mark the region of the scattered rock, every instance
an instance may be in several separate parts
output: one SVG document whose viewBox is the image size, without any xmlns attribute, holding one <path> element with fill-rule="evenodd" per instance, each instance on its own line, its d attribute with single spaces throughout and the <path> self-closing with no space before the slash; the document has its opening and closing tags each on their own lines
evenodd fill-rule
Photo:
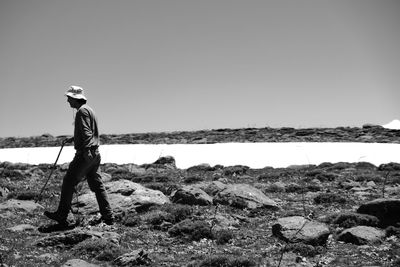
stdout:
<svg viewBox="0 0 400 267">
<path fill-rule="evenodd" d="M 239 226 L 239 221 L 238 219 L 233 217 L 228 214 L 221 214 L 219 213 L 215 215 L 213 219 L 213 224 L 215 224 L 214 229 L 217 230 L 233 228 L 235 228 Z"/>
<path fill-rule="evenodd" d="M 32 231 L 36 230 L 36 227 L 32 225 L 28 224 L 22 224 L 12 227 L 6 229 L 13 232 L 19 232 Z"/>
<path fill-rule="evenodd" d="M 360 206 L 357 211 L 358 213 L 367 214 L 377 217 L 380 221 L 380 226 L 384 227 L 392 225 L 395 226 L 400 222 L 400 199 L 386 199 L 380 198 L 382 199 L 376 199 L 366 203 Z"/>
<path fill-rule="evenodd" d="M 36 246 L 43 247 L 62 245 L 69 247 L 77 244 L 87 239 L 92 238 L 97 238 L 106 239 L 114 243 L 118 243 L 120 238 L 120 237 L 117 233 L 111 232 L 86 231 L 81 229 L 74 229 L 74 230 L 53 234 L 38 240 L 34 243 Z"/>
<path fill-rule="evenodd" d="M 56 260 L 59 256 L 58 254 L 48 253 L 44 253 L 46 254 L 42 254 L 38 256 L 38 258 L 43 260 L 47 262 L 45 263 L 50 263 L 52 261 Z"/>
<path fill-rule="evenodd" d="M 361 187 L 361 183 L 359 182 L 353 181 L 349 181 L 347 182 L 339 183 L 341 184 L 339 185 L 345 189 L 349 189 L 357 187 Z"/>
<path fill-rule="evenodd" d="M 205 189 L 204 187 L 204 191 L 210 195 L 211 196 L 215 196 L 215 195 L 228 187 L 228 185 L 220 181 L 213 181 L 213 182 L 207 185 Z"/>
<path fill-rule="evenodd" d="M 5 211 L 18 212 L 23 212 L 32 213 L 32 212 L 44 209 L 41 205 L 36 203 L 33 201 L 18 200 L 12 199 L 10 199 L 2 203 L 0 203 L 0 213 L 7 212 Z"/>
<path fill-rule="evenodd" d="M 65 163 L 64 163 L 59 166 L 60 170 L 65 171 L 67 171 L 69 167 L 69 164 L 71 163 L 67 162 Z"/>
<path fill-rule="evenodd" d="M 344 230 L 338 237 L 338 240 L 341 241 L 358 245 L 372 244 L 380 242 L 385 236 L 385 231 L 373 227 L 365 226 L 358 226 Z"/>
<path fill-rule="evenodd" d="M 149 189 L 139 184 L 126 180 L 119 180 L 117 181 L 113 181 L 105 184 L 108 194 L 109 201 L 112 208 L 115 212 L 122 212 L 133 209 L 140 210 L 147 208 L 153 205 L 160 205 L 170 203 L 170 200 L 161 191 Z M 98 206 L 94 192 L 88 192 L 78 197 L 78 202 L 74 203 L 74 205 L 78 206 L 80 212 L 90 214 L 98 212 Z"/>
<path fill-rule="evenodd" d="M 124 254 L 115 259 L 114 262 L 117 266 L 138 266 L 149 265 L 151 262 L 150 258 L 149 258 L 147 253 L 146 253 L 142 250 L 134 250 L 134 251 Z"/>
<path fill-rule="evenodd" d="M 205 164 L 201 164 L 194 166 L 193 166 L 187 169 L 188 172 L 203 172 L 214 171 L 215 169 L 215 167 L 211 167 L 208 163 L 203 163 Z"/>
<path fill-rule="evenodd" d="M 6 188 L 0 187 L 0 199 L 4 199 L 3 198 L 5 199 L 7 197 L 9 190 Z"/>
<path fill-rule="evenodd" d="M 276 202 L 267 197 L 262 191 L 250 185 L 246 184 L 232 184 L 227 186 L 225 189 L 221 191 L 215 196 L 214 201 L 217 203 L 225 205 L 230 205 L 235 207 L 245 209 L 243 208 L 251 209 L 266 208 L 276 210 L 280 209 Z"/>
<path fill-rule="evenodd" d="M 104 183 L 108 182 L 112 180 L 112 176 L 110 174 L 103 172 L 102 171 L 101 175 L 103 183 Z"/>
<path fill-rule="evenodd" d="M 42 238 L 33 243 L 36 244 L 34 245 L 41 247 L 55 246 L 58 245 L 72 246 L 92 237 L 90 234 L 82 230 L 71 230 L 73 231 L 68 231 L 60 233 L 53 234 Z"/>
<path fill-rule="evenodd" d="M 69 260 L 64 264 L 60 267 L 97 267 L 101 265 L 92 264 L 80 259 L 72 259 L 70 260 Z"/>
<path fill-rule="evenodd" d="M 382 195 L 381 187 L 383 180 L 387 177 L 384 195 L 396 198 L 400 192 L 400 164 L 393 163 L 382 165 L 378 168 L 369 163 L 325 163 L 318 166 L 305 165 L 288 167 L 283 169 L 264 168 L 266 172 L 242 166 L 225 167 L 203 164 L 184 170 L 177 170 L 173 157 L 164 157 L 151 164 L 140 165 L 128 164 L 120 166 L 113 164 L 102 165 L 112 206 L 118 216 L 123 216 L 118 211 L 125 211 L 134 217 L 139 217 L 137 223 L 144 214 L 134 215 L 132 209 L 140 210 L 152 205 L 159 205 L 170 201 L 165 195 L 170 194 L 171 190 L 161 190 L 165 193 L 158 199 L 159 191 L 148 189 L 131 181 L 146 184 L 149 188 L 158 189 L 167 182 L 173 184 L 174 189 L 178 189 L 170 198 L 177 203 L 175 197 L 184 191 L 183 195 L 188 198 L 185 204 L 198 205 L 206 201 L 208 206 L 215 196 L 215 202 L 246 209 L 238 212 L 229 207 L 219 207 L 214 213 L 212 209 L 187 207 L 195 211 L 186 217 L 187 221 L 169 232 L 172 236 L 158 243 L 156 239 L 161 237 L 166 233 L 149 231 L 145 233 L 136 233 L 138 224 L 133 225 L 129 238 L 148 237 L 155 251 L 161 252 L 165 249 L 182 252 L 183 265 L 188 258 L 198 257 L 203 259 L 196 249 L 191 250 L 191 242 L 181 251 L 182 243 L 173 241 L 176 232 L 182 232 L 182 236 L 189 236 L 191 240 L 197 240 L 194 245 L 206 248 L 212 242 L 212 232 L 219 230 L 227 230 L 237 234 L 232 228 L 243 227 L 265 217 L 256 217 L 260 215 L 268 215 L 265 219 L 284 215 L 256 209 L 260 207 L 269 207 L 263 203 L 264 193 L 270 191 L 276 193 L 291 192 L 277 201 L 289 209 L 282 214 L 303 214 L 299 192 L 305 188 L 306 209 L 316 216 L 324 216 L 328 212 L 339 212 L 327 222 L 352 230 L 358 226 L 368 226 L 380 233 L 374 226 L 388 224 L 395 225 L 399 223 L 397 207 L 389 205 L 377 207 L 374 211 L 364 213 L 363 208 L 367 203 L 360 206 L 358 213 L 346 213 L 354 203 L 361 203 L 364 196 L 369 199 L 373 196 Z M 264 141 L 353 141 L 399 143 L 398 132 L 388 131 L 379 127 L 343 128 L 333 129 L 296 129 L 292 128 L 272 129 L 244 129 L 240 130 L 224 129 L 203 132 L 192 138 L 189 133 L 180 133 L 146 134 L 145 143 L 169 143 L 211 142 L 218 140 L 247 141 L 250 137 L 252 142 L 260 138 Z M 281 266 L 306 266 L 329 265 L 342 249 L 349 249 L 348 254 L 357 252 L 355 246 L 347 246 L 339 243 L 330 235 L 327 242 L 327 253 L 316 259 L 312 254 L 318 254 L 319 247 L 313 243 L 326 244 L 322 241 L 314 241 L 307 245 L 305 241 L 287 245 L 296 247 L 288 252 L 283 250 Z M 0 198 L 18 196 L 31 190 L 31 183 L 36 182 L 50 170 L 51 164 L 34 167 L 24 164 L 0 163 L 0 172 L 5 179 L 0 188 Z M 83 228 L 50 234 L 46 242 L 56 244 L 46 250 L 77 245 L 78 247 L 101 238 L 117 244 L 120 238 L 116 233 L 102 231 L 113 227 L 97 228 L 88 225 Z M 28 233 L 36 228 L 31 225 L 14 225 L 14 223 L 31 222 L 36 220 L 42 208 L 33 209 L 35 220 L 21 200 L 16 200 L 20 205 L 8 201 L 0 204 L 0 221 L 4 218 L 9 231 L 25 231 L 29 241 L 46 236 L 43 232 Z M 386 250 L 391 243 L 395 243 L 399 237 L 398 228 L 387 228 L 386 233 L 388 238 L 384 240 L 379 234 L 369 240 L 372 231 L 367 231 L 360 237 L 346 237 L 356 243 L 385 242 L 369 251 L 360 246 L 359 251 L 365 252 L 366 265 L 376 265 L 378 256 L 383 259 L 382 264 L 396 263 L 397 250 L 391 251 Z M 34 256 L 42 264 L 50 265 L 59 257 L 64 258 L 73 256 L 64 250 L 58 254 L 44 253 L 41 247 L 25 255 L 20 251 L 11 252 L 9 257 L 18 265 Z M 147 253 L 137 250 L 119 257 L 119 261 L 110 262 L 118 255 L 101 264 L 110 265 L 128 266 L 152 264 Z M 286 240 L 297 235 L 302 238 L 308 228 L 309 234 L 319 227 L 308 225 L 315 222 L 304 218 L 297 223 L 305 222 L 303 229 L 296 227 L 284 230 L 274 229 L 279 236 Z M 5 235 L 0 238 L 0 261 L 7 257 L 6 252 L 10 251 L 8 245 L 15 234 L 10 234 L 10 238 Z M 97 212 L 98 206 L 93 192 L 85 192 L 93 198 L 90 203 L 79 207 L 80 212 L 87 213 Z M 241 245 L 238 239 L 244 236 L 233 235 L 233 241 L 226 249 L 229 260 Z M 13 146 L 34 145 L 33 140 L 3 139 Z M 63 266 L 98 266 L 78 259 L 67 261 Z M 263 240 L 264 232 L 258 227 L 248 233 L 258 240 Z M 179 189 L 180 184 L 189 175 L 199 180 L 191 180 L 191 187 Z M 325 210 L 312 204 L 313 199 L 320 203 L 345 203 L 345 205 L 327 205 Z M 139 135 L 132 134 L 124 137 L 127 142 L 141 143 Z M 290 175 L 299 172 L 299 176 L 303 178 L 307 185 L 290 180 Z M 47 144 L 43 141 L 58 141 L 59 137 L 43 135 L 39 144 Z M 171 258 L 176 255 L 164 253 L 154 253 L 155 266 L 159 264 L 161 254 Z M 68 163 L 56 168 L 57 176 L 61 176 L 68 167 Z M 340 197 L 344 190 L 351 190 L 355 194 L 348 194 L 347 202 Z M 103 139 L 117 143 L 119 136 L 102 136 Z M 179 224 L 178 220 L 169 223 L 168 227 L 162 228 L 163 232 Z M 340 196 L 324 194 L 308 194 L 312 191 L 326 191 Z M 353 260 L 336 266 L 358 266 Z M 248 250 L 251 255 L 261 256 L 263 251 Z M 230 185 L 231 182 L 249 183 L 253 186 Z M 271 257 L 274 262 L 271 266 L 276 266 L 280 257 Z M 263 224 L 268 232 L 271 225 L 270 221 Z M 57 199 L 57 192 L 52 191 L 51 196 Z M 380 214 L 379 219 L 369 213 Z M 253 191 L 252 187 L 256 187 L 261 193 Z M 120 223 L 120 217 L 116 218 L 116 224 Z M 340 237 L 345 239 L 346 230 Z M 274 194 L 277 200 L 281 194 Z M 201 181 L 201 186 L 193 182 Z M 84 259 L 91 259 L 87 254 Z M 217 255 L 214 262 L 220 259 Z M 235 186 L 242 188 L 234 190 Z M 269 263 L 264 258 L 263 263 Z M 107 182 L 112 178 L 114 182 Z"/>
<path fill-rule="evenodd" d="M 249 167 L 247 166 L 240 165 L 237 165 L 233 166 L 225 167 L 223 173 L 225 174 L 223 175 L 230 176 L 241 175 L 246 174 L 246 173 L 249 169 Z"/>
<path fill-rule="evenodd" d="M 290 217 L 286 217 L 278 219 L 276 223 L 272 227 L 272 234 L 288 242 L 294 243 L 301 242 L 312 245 L 323 245 L 326 243 L 327 239 L 330 234 L 330 230 L 326 224 L 312 221 L 300 216 L 294 216 Z"/>
<path fill-rule="evenodd" d="M 142 165 L 145 169 L 148 169 L 153 167 L 157 168 L 158 166 L 162 166 L 168 169 L 176 169 L 176 165 L 175 160 L 172 156 L 164 156 L 166 157 L 161 157 L 154 162 L 155 163 L 150 164 L 146 164 Z"/>
<path fill-rule="evenodd" d="M 213 203 L 213 199 L 205 192 L 199 188 L 194 186 L 184 186 L 171 194 L 173 195 L 171 195 L 172 202 L 181 204 L 205 206 L 210 205 Z"/>
<path fill-rule="evenodd" d="M 378 218 L 374 216 L 365 214 L 355 213 L 347 212 L 349 213 L 341 213 L 334 217 L 334 218 L 330 223 L 336 224 L 340 226 L 340 227 L 349 228 L 356 226 L 364 225 L 365 226 L 378 226 L 379 222 Z"/>
</svg>

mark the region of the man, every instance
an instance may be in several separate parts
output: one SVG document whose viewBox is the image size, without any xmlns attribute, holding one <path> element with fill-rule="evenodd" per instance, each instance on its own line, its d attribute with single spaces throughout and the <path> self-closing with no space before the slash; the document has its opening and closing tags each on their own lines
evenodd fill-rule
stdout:
<svg viewBox="0 0 400 267">
<path fill-rule="evenodd" d="M 71 208 L 71 204 L 75 187 L 85 175 L 90 189 L 95 193 L 101 215 L 101 220 L 109 225 L 113 225 L 113 216 L 106 191 L 100 174 L 99 169 L 101 158 L 98 148 L 100 144 L 97 120 L 94 111 L 86 104 L 87 100 L 81 87 L 75 86 L 71 86 L 65 94 L 67 96 L 67 100 L 71 107 L 77 110 L 75 120 L 74 137 L 66 140 L 65 142 L 70 142 L 74 141 L 74 146 L 76 153 L 73 160 L 70 164 L 66 174 L 63 179 L 60 200 L 57 211 L 53 212 L 45 211 L 44 215 L 51 219 L 56 221 L 61 225 L 67 225 L 67 218 Z"/>
</svg>

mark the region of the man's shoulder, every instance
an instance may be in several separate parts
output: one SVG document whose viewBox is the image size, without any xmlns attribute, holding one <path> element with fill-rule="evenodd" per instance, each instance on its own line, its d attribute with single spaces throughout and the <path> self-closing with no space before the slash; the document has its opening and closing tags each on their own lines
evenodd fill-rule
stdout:
<svg viewBox="0 0 400 267">
<path fill-rule="evenodd" d="M 77 112 L 83 114 L 90 114 L 94 113 L 93 109 L 89 106 L 86 104 L 83 105 L 79 108 Z"/>
</svg>

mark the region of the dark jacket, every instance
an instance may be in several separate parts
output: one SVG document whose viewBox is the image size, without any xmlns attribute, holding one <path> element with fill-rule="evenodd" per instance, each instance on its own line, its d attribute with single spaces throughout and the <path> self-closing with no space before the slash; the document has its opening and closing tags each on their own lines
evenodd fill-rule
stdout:
<svg viewBox="0 0 400 267">
<path fill-rule="evenodd" d="M 84 104 L 78 110 L 76 114 L 75 120 L 74 139 L 74 146 L 77 151 L 82 151 L 86 150 L 90 148 L 97 147 L 100 145 L 99 131 L 98 130 L 97 119 L 94 112 L 88 105 Z"/>
</svg>

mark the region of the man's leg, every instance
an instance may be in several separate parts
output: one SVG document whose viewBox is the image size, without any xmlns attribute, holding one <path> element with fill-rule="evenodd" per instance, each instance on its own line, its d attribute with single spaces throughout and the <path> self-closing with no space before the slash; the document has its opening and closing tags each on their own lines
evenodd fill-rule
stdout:
<svg viewBox="0 0 400 267">
<path fill-rule="evenodd" d="M 105 187 L 103 183 L 101 173 L 100 175 L 99 167 L 101 159 L 100 155 L 98 151 L 97 151 L 93 153 L 94 155 L 94 159 L 95 163 L 93 167 L 89 171 L 86 175 L 90 190 L 94 192 L 98 203 L 100 214 L 102 215 L 102 219 L 108 224 L 113 224 L 113 216 L 111 207 L 109 202 L 107 193 Z"/>
<path fill-rule="evenodd" d="M 45 212 L 46 216 L 60 223 L 66 223 L 69 212 L 71 208 L 71 204 L 75 187 L 82 179 L 84 175 L 85 175 L 87 171 L 89 166 L 84 161 L 82 155 L 76 154 L 73 160 L 69 165 L 66 175 L 64 176 L 61 190 L 61 194 L 59 203 L 58 208 L 56 212 Z"/>
</svg>

